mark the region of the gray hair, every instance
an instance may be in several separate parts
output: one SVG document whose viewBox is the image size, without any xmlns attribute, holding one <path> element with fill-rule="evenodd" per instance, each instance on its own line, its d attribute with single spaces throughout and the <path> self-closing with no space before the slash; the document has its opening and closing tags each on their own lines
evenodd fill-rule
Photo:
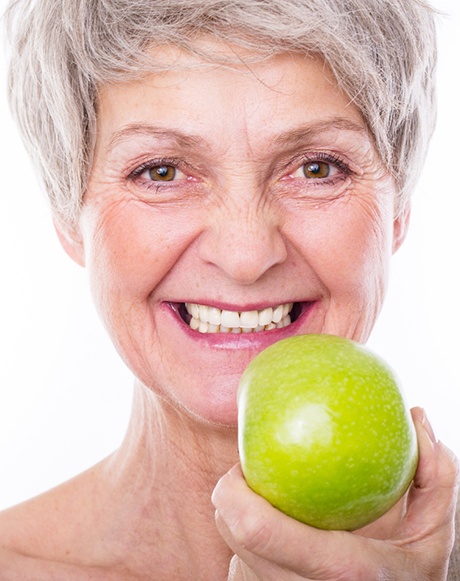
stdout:
<svg viewBox="0 0 460 581">
<path fill-rule="evenodd" d="M 210 34 L 256 51 L 264 58 L 287 50 L 311 54 L 319 54 L 331 68 L 341 87 L 362 113 L 384 164 L 394 177 L 398 188 L 398 208 L 403 208 L 414 187 L 423 163 L 435 120 L 434 72 L 436 61 L 434 10 L 422 0 L 12 0 L 5 15 L 10 42 L 9 95 L 11 107 L 31 156 L 36 163 L 56 217 L 70 224 L 78 219 L 91 166 L 96 132 L 97 90 L 104 84 L 138 77 L 147 71 L 156 72 L 165 65 L 156 61 L 149 47 L 170 43 L 197 53 L 196 35 Z M 216 55 L 199 55 L 214 60 Z"/>
</svg>

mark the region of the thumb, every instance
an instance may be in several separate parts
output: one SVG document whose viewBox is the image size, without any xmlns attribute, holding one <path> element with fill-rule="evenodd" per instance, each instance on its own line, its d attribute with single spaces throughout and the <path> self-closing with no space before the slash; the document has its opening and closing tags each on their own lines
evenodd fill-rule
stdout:
<svg viewBox="0 0 460 581">
<path fill-rule="evenodd" d="M 367 571 L 369 579 L 377 578 L 378 563 L 368 563 L 367 552 L 360 549 L 372 544 L 371 540 L 360 537 L 341 531 L 325 531 L 310 527 L 287 516 L 276 509 L 267 501 L 249 489 L 242 474 L 240 466 L 236 465 L 225 476 L 221 478 L 214 491 L 212 499 L 216 510 L 216 525 L 221 535 L 232 550 L 253 570 L 261 571 L 264 566 L 262 562 L 307 578 L 339 578 L 343 573 L 346 562 L 351 576 L 356 571 L 355 579 L 360 578 L 358 572 Z M 350 555 L 353 555 L 353 563 L 350 563 Z M 234 579 L 245 579 L 244 575 Z M 236 560 L 235 567 L 239 566 Z M 246 570 L 243 565 L 242 572 Z"/>
</svg>

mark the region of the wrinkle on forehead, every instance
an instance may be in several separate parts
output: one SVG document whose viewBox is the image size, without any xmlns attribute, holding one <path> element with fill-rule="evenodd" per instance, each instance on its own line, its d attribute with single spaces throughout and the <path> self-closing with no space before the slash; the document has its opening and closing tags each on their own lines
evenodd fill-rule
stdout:
<svg viewBox="0 0 460 581">
<path fill-rule="evenodd" d="M 113 133 L 107 147 L 107 151 L 109 152 L 124 141 L 137 136 L 142 136 L 157 139 L 161 141 L 167 141 L 183 149 L 192 149 L 205 146 L 206 141 L 203 137 L 184 132 L 180 130 L 169 129 L 146 123 L 132 123 L 126 125 Z"/>
<path fill-rule="evenodd" d="M 250 65 L 242 64 L 230 68 L 201 61 L 194 55 L 176 49 L 174 55 L 184 66 L 183 70 L 172 70 L 147 75 L 139 80 L 109 85 L 101 88 L 96 157 L 102 163 L 120 159 L 136 158 L 145 152 L 155 152 L 155 157 L 169 157 L 188 160 L 203 175 L 215 174 L 216 169 L 246 174 L 248 162 L 256 163 L 252 170 L 258 173 L 259 161 L 267 176 L 272 168 L 278 168 L 291 155 L 299 155 L 303 150 L 313 146 L 320 149 L 333 146 L 347 151 L 360 150 L 360 156 L 351 156 L 367 163 L 370 152 L 375 149 L 372 136 L 360 112 L 340 90 L 326 64 L 321 59 L 285 52 Z M 165 60 L 172 58 L 167 52 Z M 205 68 L 195 68 L 196 64 Z"/>
<path fill-rule="evenodd" d="M 126 125 L 113 133 L 107 148 L 109 152 L 124 141 L 137 136 L 142 136 L 169 142 L 183 149 L 205 148 L 209 146 L 206 139 L 201 136 L 182 131 L 178 129 L 169 129 L 146 123 L 133 123 Z M 276 150 L 280 147 L 295 147 L 321 134 L 332 130 L 354 132 L 365 137 L 369 135 L 366 127 L 347 118 L 335 116 L 327 119 L 308 124 L 273 135 L 269 147 Z"/>
<path fill-rule="evenodd" d="M 177 116 L 171 107 L 178 108 L 183 119 L 176 137 L 188 148 L 205 145 L 202 139 L 192 133 L 199 133 L 208 107 L 214 107 L 214 103 L 219 102 L 221 111 L 213 122 L 222 128 L 228 121 L 230 130 L 240 128 L 242 138 L 247 141 L 249 128 L 248 124 L 254 121 L 251 131 L 255 129 L 263 131 L 272 125 L 276 146 L 283 145 L 282 141 L 293 140 L 294 136 L 275 135 L 280 131 L 283 118 L 288 118 L 292 128 L 292 122 L 299 120 L 299 126 L 306 125 L 304 117 L 309 117 L 308 111 L 313 101 L 313 110 L 325 99 L 332 102 L 328 117 L 339 117 L 338 112 L 333 110 L 337 99 L 347 111 L 339 114 L 345 119 L 325 119 L 326 123 L 335 124 L 339 130 L 360 129 L 359 124 L 365 125 L 359 113 L 340 90 L 331 71 L 320 57 L 288 52 L 277 54 L 268 59 L 261 56 L 257 62 L 247 63 L 249 55 L 234 47 L 207 39 L 207 48 L 230 53 L 237 62 L 230 67 L 208 62 L 177 47 L 164 46 L 155 50 L 155 58 L 174 64 L 168 71 L 147 74 L 137 81 L 103 86 L 99 92 L 100 116 L 108 103 L 116 114 L 121 102 L 128 100 L 126 106 L 131 106 L 133 119 L 119 117 L 132 133 L 144 131 L 141 126 L 144 114 L 146 124 L 160 125 L 159 131 L 164 130 L 162 115 L 166 112 L 169 127 L 175 131 L 178 127 L 170 124 Z M 126 133 L 125 128 L 121 126 L 113 128 L 113 134 L 108 136 L 109 148 Z M 311 128 L 301 129 L 298 133 L 303 139 L 307 130 L 313 134 L 322 128 L 313 115 Z M 151 102 L 153 108 L 142 111 L 142 102 Z M 193 126 L 194 115 L 202 115 L 200 124 Z M 274 117 L 266 118 L 270 107 L 275 111 Z M 137 101 L 129 98 L 133 90 L 137 92 Z M 153 120 L 158 110 L 161 116 Z M 257 53 L 251 57 L 256 60 Z"/>
</svg>

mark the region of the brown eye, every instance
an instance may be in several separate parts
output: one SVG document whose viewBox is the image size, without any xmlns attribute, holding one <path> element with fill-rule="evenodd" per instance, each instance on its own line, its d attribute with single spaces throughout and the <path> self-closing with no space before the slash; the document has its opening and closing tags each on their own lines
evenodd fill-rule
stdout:
<svg viewBox="0 0 460 581">
<path fill-rule="evenodd" d="M 176 171 L 177 171 L 175 167 L 170 165 L 162 165 L 160 166 L 156 166 L 152 167 L 148 170 L 148 174 L 151 180 L 156 181 L 163 181 L 165 182 L 174 180 L 176 176 Z"/>
<path fill-rule="evenodd" d="M 325 162 L 319 161 L 316 161 L 307 163 L 303 166 L 303 170 L 305 177 L 310 178 L 325 178 L 329 176 L 331 172 L 331 168 L 330 164 Z"/>
</svg>

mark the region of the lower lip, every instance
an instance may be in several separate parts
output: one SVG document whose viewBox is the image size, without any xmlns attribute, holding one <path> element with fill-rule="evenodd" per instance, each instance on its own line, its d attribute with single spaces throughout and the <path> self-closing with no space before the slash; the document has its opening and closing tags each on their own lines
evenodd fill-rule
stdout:
<svg viewBox="0 0 460 581">
<path fill-rule="evenodd" d="M 176 324 L 179 324 L 182 331 L 188 338 L 210 348 L 232 350 L 261 350 L 282 339 L 300 333 L 306 322 L 307 318 L 309 319 L 315 309 L 316 302 L 302 303 L 301 313 L 295 321 L 287 326 L 280 329 L 274 329 L 267 331 L 234 334 L 232 333 L 201 333 L 192 329 L 183 321 L 176 308 L 170 303 L 163 303 L 163 307 L 172 314 Z"/>
</svg>

